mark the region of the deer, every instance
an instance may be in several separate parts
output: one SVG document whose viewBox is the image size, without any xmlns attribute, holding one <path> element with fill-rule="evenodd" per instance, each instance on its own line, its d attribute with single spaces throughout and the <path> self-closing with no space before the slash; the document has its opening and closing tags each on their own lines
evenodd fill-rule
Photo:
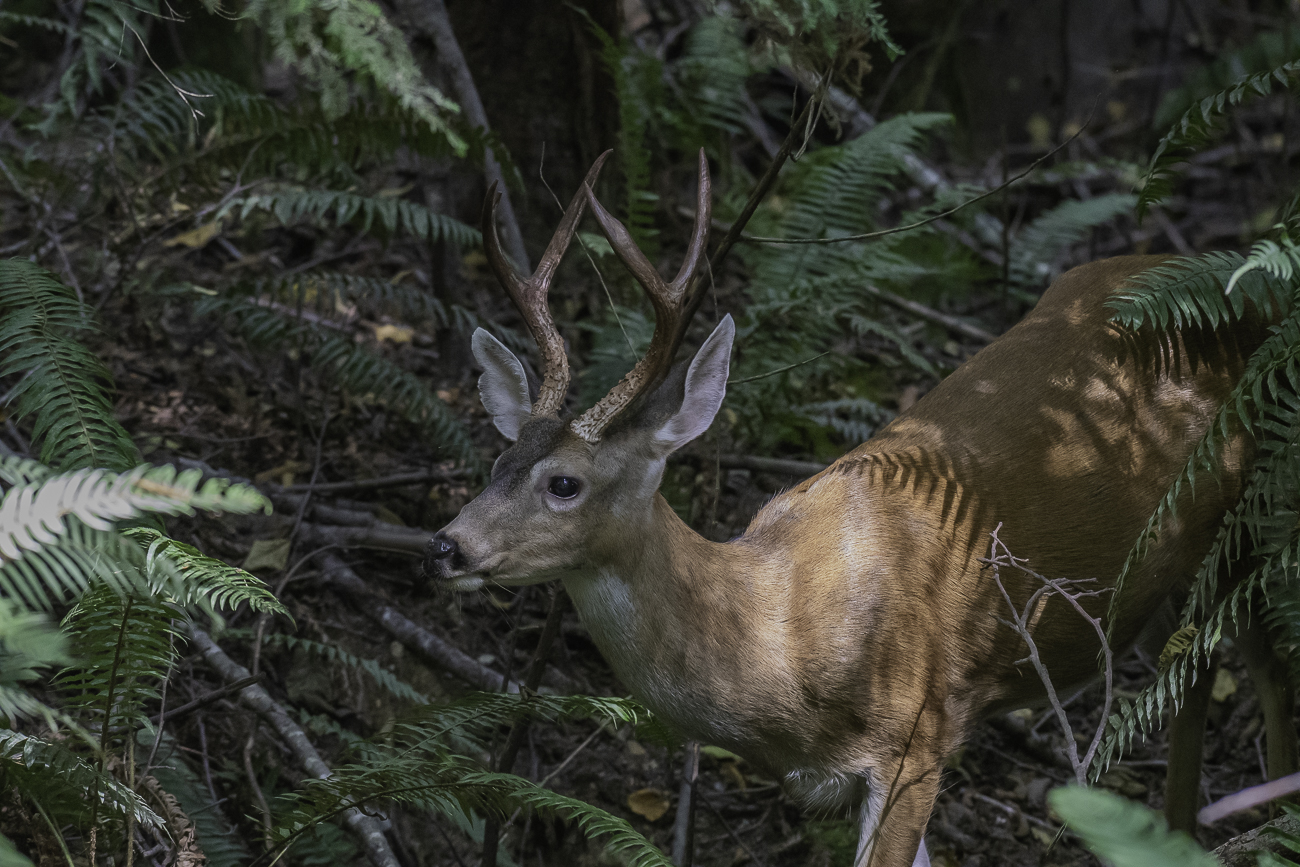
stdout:
<svg viewBox="0 0 1300 867">
<path fill-rule="evenodd" d="M 532 276 L 521 276 L 500 250 L 491 191 L 481 224 L 487 259 L 535 338 L 543 363 L 535 398 L 521 360 L 483 328 L 471 337 L 482 404 L 510 446 L 497 458 L 485 489 L 429 540 L 422 569 L 438 585 L 460 591 L 560 580 L 597 648 L 632 695 L 683 736 L 736 752 L 812 809 L 860 806 L 857 867 L 929 865 L 923 834 L 939 791 L 944 764 L 984 717 L 1043 702 L 1044 685 L 1023 663 L 1025 643 L 1000 615 L 1005 602 L 982 558 L 991 532 L 1042 575 L 1090 578 L 1112 587 L 1131 547 L 1265 333 L 1263 321 L 1244 321 L 1217 334 L 1128 335 L 1110 323 L 1105 301 L 1128 279 L 1163 259 L 1132 255 L 1083 265 L 1060 275 L 1025 318 L 976 354 L 870 439 L 812 477 L 771 498 L 737 539 L 713 543 L 689 528 L 658 491 L 668 457 L 708 430 L 725 399 L 736 324 L 724 315 L 688 362 L 672 363 L 689 322 L 688 286 L 704 255 L 712 215 L 708 162 L 700 151 L 695 221 L 680 272 L 667 282 L 592 191 L 608 151 L 589 169 Z M 562 418 L 570 380 L 566 347 L 547 306 L 548 287 L 584 212 L 589 208 L 617 256 L 648 294 L 657 318 L 649 349 L 617 385 L 586 412 Z M 1165 605 L 1186 591 L 1226 509 L 1239 497 L 1254 448 L 1246 434 L 1230 435 L 1217 468 L 1203 470 L 1127 582 L 1110 631 L 1115 647 L 1131 645 Z M 1095 680 L 1100 642 L 1090 625 L 1063 601 L 1046 594 L 1029 626 L 1057 689 Z M 1239 641 L 1266 702 L 1271 772 L 1296 763 L 1289 688 L 1272 649 L 1244 633 Z M 1201 676 L 1173 721 L 1171 741 L 1192 757 L 1190 770 L 1171 761 L 1169 804 L 1172 824 L 1191 829 L 1199 786 L 1200 743 L 1209 677 Z M 1025 575 L 1004 574 L 1005 590 L 1018 607 L 1038 588 Z M 1092 616 L 1104 616 L 1106 602 L 1097 594 L 1083 602 Z"/>
</svg>

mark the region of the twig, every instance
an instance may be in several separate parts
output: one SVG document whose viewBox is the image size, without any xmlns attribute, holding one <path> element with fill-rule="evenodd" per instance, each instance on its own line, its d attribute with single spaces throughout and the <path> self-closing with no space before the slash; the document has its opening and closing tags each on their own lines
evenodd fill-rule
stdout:
<svg viewBox="0 0 1300 867">
<path fill-rule="evenodd" d="M 703 790 L 698 790 L 700 799 L 722 825 L 728 835 L 748 856 L 757 867 L 765 867 L 764 863 L 740 837 L 738 832 L 734 830 L 707 796 Z"/>
<path fill-rule="evenodd" d="M 1228 795 L 1201 809 L 1197 817 L 1200 824 L 1209 825 L 1233 813 L 1253 807 L 1300 790 L 1300 771 Z"/>
<path fill-rule="evenodd" d="M 995 335 L 983 329 L 965 322 L 958 318 L 941 312 L 920 303 L 872 285 L 868 284 L 861 287 L 867 293 L 922 318 L 940 325 L 962 336 L 984 343 L 989 343 L 996 339 Z"/>
<path fill-rule="evenodd" d="M 755 186 L 741 211 L 708 260 L 708 267 L 704 273 L 698 273 L 693 277 L 684 294 L 683 327 L 679 328 L 669 352 L 669 357 L 675 356 L 685 335 L 686 327 L 694 318 L 706 294 L 707 283 L 705 276 L 719 271 L 730 250 L 740 238 L 745 227 L 759 205 L 774 185 L 781 169 L 796 149 L 811 133 L 809 126 L 813 119 L 815 107 L 822 93 L 813 93 L 792 125 L 789 133 L 766 171 Z"/>
<path fill-rule="evenodd" d="M 417 31 L 433 40 L 438 59 L 451 82 L 454 93 L 468 123 L 487 134 L 490 128 L 484 107 L 457 39 L 443 0 L 403 0 L 399 4 Z M 495 184 L 501 195 L 498 210 L 505 236 L 504 240 L 507 252 L 526 274 L 532 270 L 501 167 L 490 146 L 485 146 L 483 152 L 484 172 L 488 188 Z"/>
<path fill-rule="evenodd" d="M 677 867 L 692 867 L 694 853 L 694 829 L 695 821 L 694 796 L 699 767 L 699 743 L 692 740 L 686 744 L 679 795 L 679 799 L 674 824 L 672 860 Z"/>
<path fill-rule="evenodd" d="M 1111 588 L 1078 590 L 1079 585 L 1095 580 L 1049 579 L 1029 569 L 1022 558 L 1014 557 L 998 535 L 1003 525 L 1000 521 L 991 535 L 990 558 L 979 561 L 992 567 L 994 580 L 1013 616 L 1013 620 L 997 619 L 1013 629 L 1026 643 L 1029 653 L 1028 657 L 1044 686 L 1050 704 L 1057 717 L 1067 744 L 1067 751 L 1078 785 L 1086 787 L 1088 770 L 1104 735 L 1112 701 L 1113 679 L 1113 654 L 1100 619 L 1087 613 L 1078 599 L 1111 592 Z M 1032 633 L 1032 627 L 1048 597 L 1055 593 L 1069 603 L 1084 620 L 1092 626 L 1100 642 L 1103 656 L 1104 696 L 1101 719 L 1087 750 L 1081 759 L 1078 753 L 1078 744 L 1064 707 L 1059 699 L 1048 671 L 1040 657 Z M 1000 570 L 1004 565 L 1040 581 L 1043 585 L 1028 598 L 1023 609 L 1019 612 L 1001 580 Z"/>
<path fill-rule="evenodd" d="M 246 687 L 239 693 L 241 702 L 255 711 L 271 726 L 288 745 L 303 768 L 311 775 L 319 779 L 328 779 L 332 772 L 302 729 L 292 720 L 286 712 L 261 686 L 255 684 Z M 401 867 L 390 846 L 378 821 L 354 807 L 342 813 L 343 823 L 358 839 L 375 867 Z M 191 639 L 205 659 L 226 681 L 232 682 L 250 677 L 249 671 L 226 655 L 207 633 L 195 625 L 190 625 Z"/>
<path fill-rule="evenodd" d="M 260 676 L 250 676 L 222 686 L 202 696 L 165 713 L 166 719 L 174 721 L 179 717 L 240 691 L 244 688 L 260 682 Z M 161 712 L 152 719 L 155 725 L 161 727 L 165 716 Z"/>
</svg>

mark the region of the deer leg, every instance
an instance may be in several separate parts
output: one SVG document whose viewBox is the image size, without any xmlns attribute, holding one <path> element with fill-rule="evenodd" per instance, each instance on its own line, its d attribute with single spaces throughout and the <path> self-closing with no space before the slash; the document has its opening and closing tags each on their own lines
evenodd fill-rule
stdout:
<svg viewBox="0 0 1300 867">
<path fill-rule="evenodd" d="M 1265 628 L 1257 612 L 1250 624 L 1241 626 L 1233 642 L 1240 651 L 1248 669 L 1263 711 L 1266 733 L 1266 752 L 1267 775 L 1269 779 L 1275 779 L 1297 771 L 1297 733 L 1292 721 L 1294 709 L 1294 693 L 1287 667 L 1271 645 Z"/>
<path fill-rule="evenodd" d="M 1174 714 L 1169 728 L 1169 750 L 1165 797 L 1165 815 L 1170 828 L 1192 833 L 1195 828 L 1200 786 L 1205 721 L 1217 664 L 1211 660 L 1196 672 L 1196 683 L 1185 685 L 1182 704 Z"/>
<path fill-rule="evenodd" d="M 924 843 L 923 834 L 938 793 L 942 769 L 941 761 L 908 757 L 900 773 L 897 763 L 871 774 L 867 798 L 861 808 L 860 835 L 854 867 L 930 867 L 930 861 Z"/>
</svg>

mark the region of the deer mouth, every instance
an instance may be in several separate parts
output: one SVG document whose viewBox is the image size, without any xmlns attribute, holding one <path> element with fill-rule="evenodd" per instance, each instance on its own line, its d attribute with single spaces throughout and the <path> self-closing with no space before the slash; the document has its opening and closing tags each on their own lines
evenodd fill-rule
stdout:
<svg viewBox="0 0 1300 867">
<path fill-rule="evenodd" d="M 486 581 L 483 575 L 479 573 L 474 573 L 449 579 L 445 582 L 447 587 L 456 592 L 471 592 L 476 591 L 485 586 Z"/>
</svg>

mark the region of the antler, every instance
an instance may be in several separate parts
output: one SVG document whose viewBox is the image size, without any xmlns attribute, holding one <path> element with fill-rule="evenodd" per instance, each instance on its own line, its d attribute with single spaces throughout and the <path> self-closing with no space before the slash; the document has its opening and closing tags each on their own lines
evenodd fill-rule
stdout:
<svg viewBox="0 0 1300 867">
<path fill-rule="evenodd" d="M 543 379 L 538 396 L 532 407 L 532 416 L 557 416 L 566 396 L 570 378 L 568 362 L 564 344 L 547 305 L 547 295 L 550 283 L 581 219 L 592 186 L 611 151 L 606 151 L 597 158 L 567 208 L 533 275 L 525 281 L 501 250 L 495 222 L 496 205 L 500 197 L 494 182 L 488 193 L 488 201 L 484 210 L 482 229 L 485 250 L 490 266 L 522 315 L 541 352 L 543 364 Z"/>
<path fill-rule="evenodd" d="M 571 424 L 572 430 L 586 442 L 595 443 L 612 420 L 639 396 L 649 392 L 663 381 L 672 364 L 672 354 L 679 332 L 686 327 L 685 291 L 704 253 L 710 225 L 711 203 L 711 187 L 706 156 L 701 148 L 699 159 L 696 217 L 686 257 L 676 278 L 670 283 L 665 283 L 653 265 L 636 245 L 624 225 L 603 208 L 588 185 L 585 191 L 594 214 L 614 251 L 649 295 L 655 311 L 655 328 L 649 349 L 624 378 L 604 397 Z"/>
</svg>

